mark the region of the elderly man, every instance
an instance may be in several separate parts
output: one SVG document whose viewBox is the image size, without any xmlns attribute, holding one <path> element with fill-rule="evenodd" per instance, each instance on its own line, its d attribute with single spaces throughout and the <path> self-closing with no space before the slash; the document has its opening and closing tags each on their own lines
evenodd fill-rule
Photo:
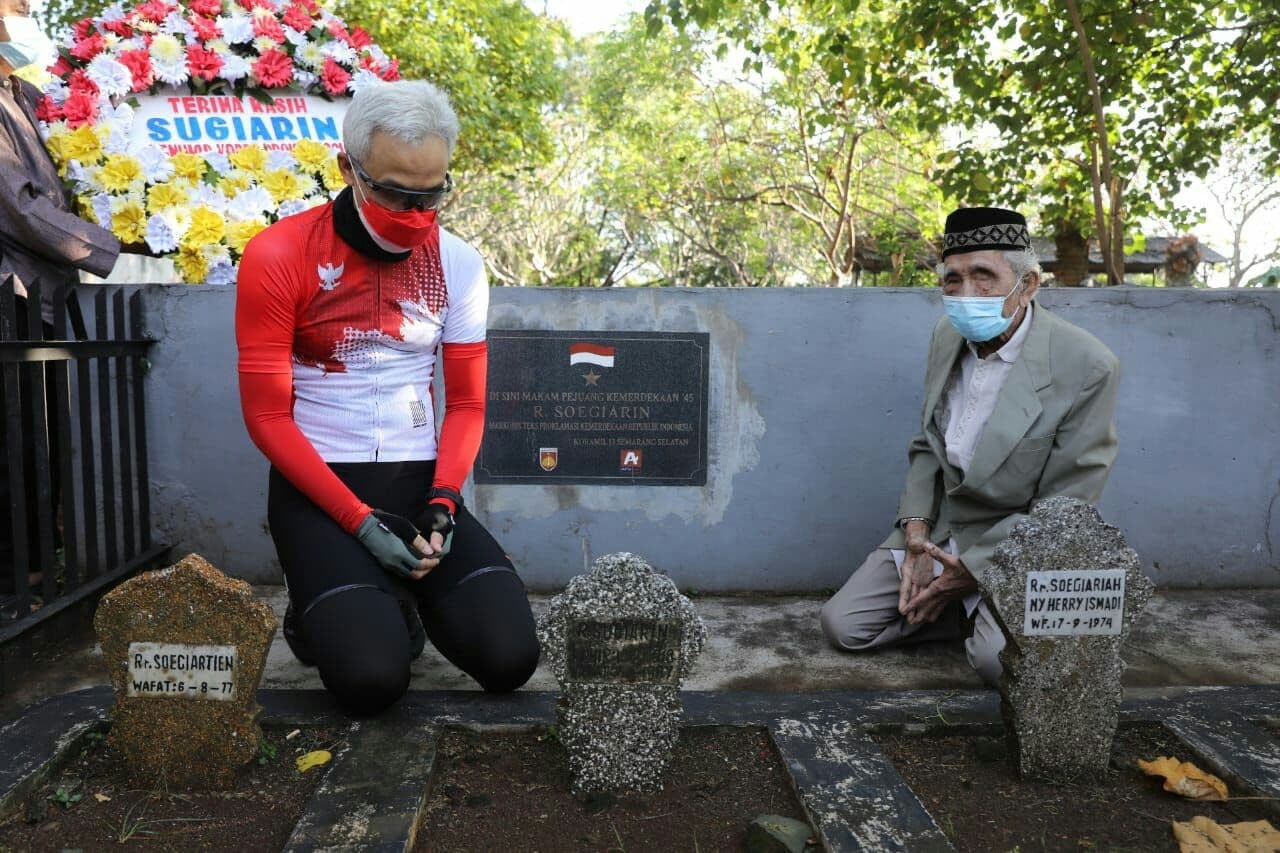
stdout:
<svg viewBox="0 0 1280 853">
<path fill-rule="evenodd" d="M 899 644 L 969 635 L 964 647 L 970 663 L 988 685 L 1000 677 L 1004 636 L 979 594 L 979 581 L 998 544 L 1038 499 L 1062 494 L 1097 503 L 1117 452 L 1113 418 L 1120 364 L 1108 348 L 1090 334 L 1034 304 L 1040 274 L 1023 215 L 994 207 L 955 210 L 946 220 L 943 259 L 938 268 L 946 316 L 934 328 L 929 352 L 921 430 L 908 444 L 909 468 L 894 531 L 820 611 L 824 634 L 840 650 L 863 651 Z"/>
<path fill-rule="evenodd" d="M 54 164 L 41 141 L 35 111 L 41 95 L 37 88 L 13 75 L 14 70 L 32 64 L 53 61 L 55 48 L 29 16 L 27 0 L 0 0 L 0 286 L 11 281 L 18 298 L 17 334 L 21 338 L 37 331 L 28 329 L 26 294 L 39 289 L 40 309 L 46 338 L 51 338 L 61 289 L 79 282 L 77 268 L 105 277 L 114 266 L 121 245 L 110 232 L 75 216 Z M 25 497 L 11 495 L 7 431 L 0 426 L 0 596 L 12 589 L 14 549 L 9 513 L 15 499 L 24 499 L 28 507 L 28 543 L 36 543 L 36 485 L 34 475 L 34 406 L 47 405 L 51 435 L 56 437 L 53 402 L 33 400 L 30 382 L 24 378 L 18 389 L 24 421 Z M 51 451 L 53 504 L 57 505 L 58 454 Z M 0 396 L 8 402 L 7 390 L 0 383 Z M 40 567 L 40 559 L 33 559 L 34 567 Z"/>
</svg>

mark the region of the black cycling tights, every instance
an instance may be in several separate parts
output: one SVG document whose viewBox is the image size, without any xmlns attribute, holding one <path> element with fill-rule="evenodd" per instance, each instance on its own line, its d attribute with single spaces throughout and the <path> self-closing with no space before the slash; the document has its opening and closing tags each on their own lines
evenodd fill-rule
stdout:
<svg viewBox="0 0 1280 853">
<path fill-rule="evenodd" d="M 388 574 L 353 535 L 347 533 L 273 468 L 269 480 L 268 519 L 295 612 L 300 615 L 302 637 L 317 665 L 323 683 L 345 709 L 356 714 L 375 714 L 398 700 L 409 687 L 410 637 L 397 595 L 412 595 L 430 641 L 442 655 L 490 691 L 512 691 L 524 685 L 535 669 L 540 653 L 526 591 L 504 551 L 489 533 L 464 507 L 459 510 L 450 552 L 422 581 L 404 581 Z M 435 462 L 335 463 L 329 466 L 367 505 L 412 519 L 425 507 Z"/>
</svg>

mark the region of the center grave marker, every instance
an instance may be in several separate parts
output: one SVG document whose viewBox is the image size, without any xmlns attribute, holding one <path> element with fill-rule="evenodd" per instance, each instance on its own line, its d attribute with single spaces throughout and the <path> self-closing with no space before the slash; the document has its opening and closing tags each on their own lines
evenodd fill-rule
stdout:
<svg viewBox="0 0 1280 853">
<path fill-rule="evenodd" d="M 194 553 L 170 567 L 140 575 L 124 583 L 103 598 L 94 620 L 115 695 L 109 741 L 118 749 L 132 777 L 143 786 L 163 782 L 202 788 L 222 788 L 232 784 L 236 770 L 256 756 L 261 738 L 255 694 L 277 622 L 269 606 L 256 599 L 247 583 L 228 578 Z"/>
<path fill-rule="evenodd" d="M 539 638 L 562 691 L 557 707 L 561 740 L 568 752 L 575 792 L 654 791 L 662 789 L 662 776 L 677 738 L 682 710 L 678 690 L 705 642 L 706 631 L 691 602 L 677 591 L 675 584 L 632 553 L 616 553 L 597 559 L 590 574 L 574 578 L 563 593 L 554 599 L 538 627 Z"/>
</svg>

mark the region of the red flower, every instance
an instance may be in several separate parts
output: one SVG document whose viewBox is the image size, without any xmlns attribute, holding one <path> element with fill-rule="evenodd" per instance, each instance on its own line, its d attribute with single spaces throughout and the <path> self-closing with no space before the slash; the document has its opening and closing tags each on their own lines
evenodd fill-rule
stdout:
<svg viewBox="0 0 1280 853">
<path fill-rule="evenodd" d="M 323 87 L 330 94 L 336 96 L 346 92 L 351 76 L 346 70 L 331 57 L 327 57 L 320 76 Z"/>
<path fill-rule="evenodd" d="M 367 31 L 359 27 L 355 27 L 351 33 L 351 45 L 357 49 L 362 49 L 373 44 L 371 37 Z"/>
<path fill-rule="evenodd" d="M 145 19 L 157 23 L 163 22 L 170 12 L 175 8 L 161 0 L 148 0 L 136 7 L 135 12 Z"/>
<path fill-rule="evenodd" d="M 187 5 L 190 10 L 198 15 L 211 18 L 219 15 L 222 10 L 222 5 L 221 0 L 189 0 Z"/>
<path fill-rule="evenodd" d="M 133 82 L 132 86 L 134 93 L 148 89 L 154 81 L 154 73 L 149 52 L 145 49 L 140 48 L 131 50 L 122 51 L 117 59 L 130 70 Z"/>
<path fill-rule="evenodd" d="M 341 22 L 335 19 L 331 19 L 327 25 L 327 30 L 333 38 L 338 39 L 348 44 L 351 44 L 351 36 Z"/>
<path fill-rule="evenodd" d="M 238 0 L 241 6 L 246 10 L 250 12 L 259 7 L 266 9 L 274 13 L 274 9 L 270 5 L 268 0 Z"/>
<path fill-rule="evenodd" d="M 320 10 L 318 2 L 315 0 L 298 0 L 310 13 L 313 17 L 319 15 Z"/>
<path fill-rule="evenodd" d="M 285 35 L 279 20 L 271 16 L 254 16 L 254 32 L 256 36 L 264 36 L 269 38 L 277 44 L 283 43 L 285 39 Z"/>
<path fill-rule="evenodd" d="M 71 55 L 82 62 L 88 63 L 105 48 L 105 42 L 101 34 L 95 33 L 92 35 L 77 41 L 70 50 Z"/>
<path fill-rule="evenodd" d="M 73 26 L 73 34 L 75 42 L 81 41 L 89 36 L 94 26 L 93 19 L 87 18 L 76 22 Z"/>
<path fill-rule="evenodd" d="M 134 32 L 133 28 L 126 19 L 119 19 L 112 21 L 102 21 L 101 28 L 107 31 L 115 34 L 123 38 L 128 38 L 132 36 Z"/>
<path fill-rule="evenodd" d="M 285 10 L 282 17 L 283 22 L 295 30 L 304 33 L 311 29 L 313 25 L 313 21 L 311 15 L 306 8 L 299 3 L 294 3 Z"/>
<path fill-rule="evenodd" d="M 384 67 L 380 75 L 384 81 L 396 81 L 400 79 L 400 74 L 398 68 L 400 59 L 396 59 L 391 59 Z"/>
<path fill-rule="evenodd" d="M 49 71 L 54 77 L 65 78 L 71 73 L 72 69 L 71 65 L 64 56 L 60 55 Z"/>
<path fill-rule="evenodd" d="M 62 108 L 68 126 L 73 128 L 96 121 L 98 106 L 97 96 L 85 91 L 77 91 L 70 94 L 64 103 Z"/>
<path fill-rule="evenodd" d="M 215 20 L 198 14 L 193 14 L 189 17 L 189 21 L 197 37 L 202 41 L 208 41 L 214 39 L 220 38 L 222 34 L 219 26 Z"/>
<path fill-rule="evenodd" d="M 265 88 L 274 88 L 287 85 L 293 77 L 293 63 L 289 56 L 280 50 L 272 49 L 262 54 L 258 60 L 252 64 L 252 74 Z"/>
<path fill-rule="evenodd" d="M 49 123 L 61 120 L 64 116 L 62 108 L 48 96 L 44 96 L 37 107 L 36 114 L 37 118 L 44 122 Z"/>
<path fill-rule="evenodd" d="M 209 81 L 215 79 L 221 71 L 224 63 L 222 58 L 214 52 L 196 45 L 188 45 L 186 50 L 187 54 L 187 68 L 192 77 Z"/>
<path fill-rule="evenodd" d="M 99 94 L 99 89 L 96 83 L 89 78 L 85 69 L 77 69 L 71 74 L 67 80 L 68 86 L 72 93 L 84 93 L 94 98 Z"/>
</svg>

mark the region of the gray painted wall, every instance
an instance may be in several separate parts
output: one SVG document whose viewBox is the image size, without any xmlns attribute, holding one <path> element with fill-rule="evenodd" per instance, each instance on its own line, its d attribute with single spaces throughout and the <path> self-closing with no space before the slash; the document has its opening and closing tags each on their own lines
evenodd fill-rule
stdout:
<svg viewBox="0 0 1280 853">
<path fill-rule="evenodd" d="M 563 586 L 592 556 L 618 550 L 638 551 L 684 586 L 705 590 L 812 590 L 838 586 L 891 526 L 905 467 L 905 444 L 919 420 L 924 362 L 930 330 L 941 310 L 938 291 L 874 289 L 493 289 L 490 328 L 518 329 L 707 331 L 712 342 L 709 472 L 707 487 L 469 486 L 468 502 L 510 552 L 532 588 Z M 1121 527 L 1159 584 L 1170 586 L 1280 586 L 1280 291 L 1193 291 L 1121 288 L 1043 291 L 1040 302 L 1094 333 L 1116 352 L 1125 367 L 1117 418 L 1121 450 L 1101 507 L 1104 517 Z M 147 383 L 153 502 L 159 536 L 180 550 L 198 550 L 226 571 L 254 582 L 276 582 L 280 574 L 265 526 L 266 463 L 247 438 L 239 414 L 233 330 L 234 289 L 150 286 L 146 290 L 148 331 L 159 339 Z"/>
</svg>

